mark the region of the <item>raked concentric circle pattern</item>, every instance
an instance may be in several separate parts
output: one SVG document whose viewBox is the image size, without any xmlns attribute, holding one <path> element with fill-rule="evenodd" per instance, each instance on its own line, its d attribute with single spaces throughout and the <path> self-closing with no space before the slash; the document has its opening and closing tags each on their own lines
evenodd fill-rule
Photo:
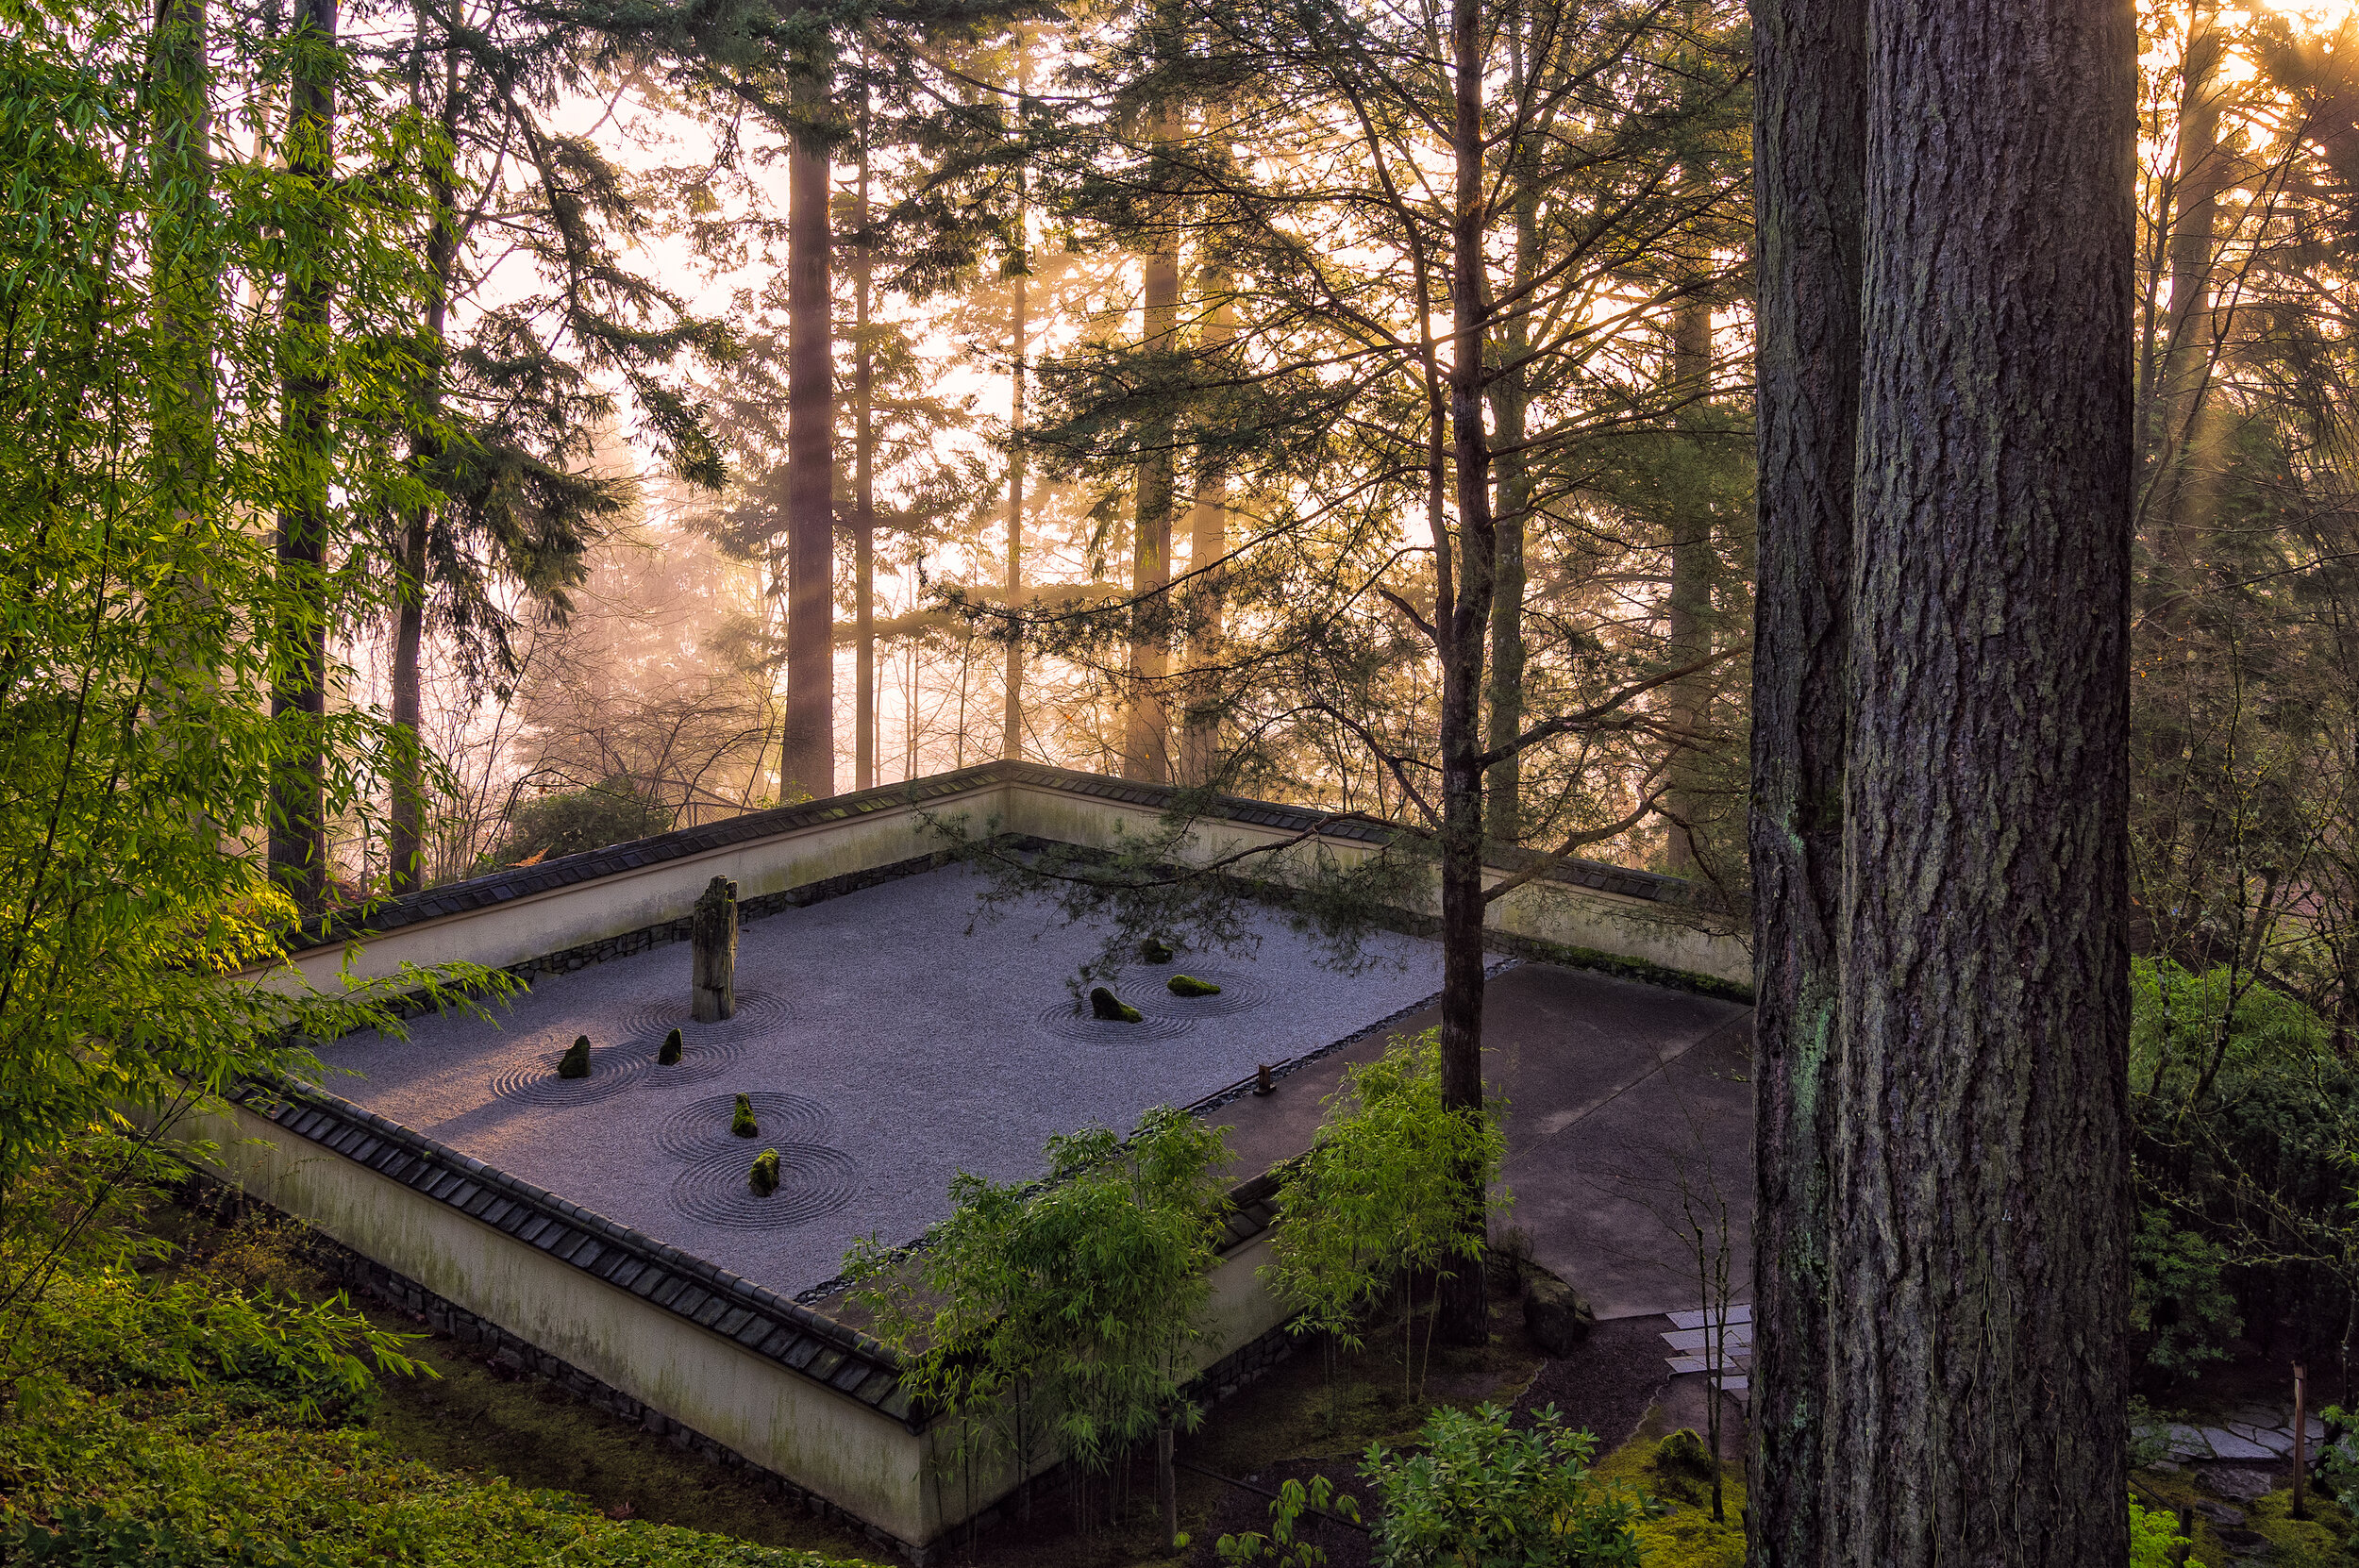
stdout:
<svg viewBox="0 0 2359 1568">
<path fill-rule="evenodd" d="M 1133 1001 L 1145 1016 L 1138 1024 L 1096 1019 L 1085 1010 L 1077 1014 L 1070 1003 L 1059 1003 L 1039 1014 L 1041 1026 L 1063 1038 L 1094 1044 L 1115 1045 L 1146 1043 L 1168 1040 L 1185 1033 L 1195 1025 L 1192 1019 L 1162 1014 Z M 1153 1005 L 1178 999 L 1161 996 L 1153 998 Z"/>
<path fill-rule="evenodd" d="M 680 1027 L 692 1048 L 699 1041 L 717 1043 L 757 1038 L 789 1023 L 795 1013 L 785 998 L 766 990 L 749 988 L 737 992 L 735 1014 L 727 1020 L 699 1024 L 693 1019 L 686 987 L 682 986 L 677 1000 L 646 1000 L 624 1006 L 615 1015 L 616 1039 L 658 1045 L 672 1027 Z"/>
<path fill-rule="evenodd" d="M 592 1049 L 590 1074 L 586 1078 L 568 1079 L 558 1076 L 558 1065 L 564 1052 L 538 1049 L 507 1059 L 495 1068 L 490 1078 L 491 1092 L 500 1099 L 544 1107 L 560 1108 L 594 1103 L 627 1090 L 644 1074 L 653 1058 L 620 1046 Z"/>
<path fill-rule="evenodd" d="M 703 1156 L 674 1176 L 668 1195 L 671 1209 L 688 1219 L 720 1226 L 744 1229 L 781 1228 L 803 1224 L 847 1207 L 862 1186 L 859 1166 L 847 1153 L 823 1145 L 778 1142 L 765 1138 L 739 1141 L 740 1147 Z M 747 1179 L 752 1161 L 765 1149 L 776 1148 L 780 1156 L 780 1186 L 767 1197 L 754 1195 Z"/>
<path fill-rule="evenodd" d="M 807 1140 L 823 1131 L 829 1121 L 825 1108 L 815 1101 L 791 1093 L 757 1091 L 747 1094 L 761 1132 L 751 1139 L 738 1138 L 730 1131 L 735 1094 L 709 1095 L 673 1112 L 657 1125 L 653 1137 L 658 1148 L 677 1159 L 692 1160 L 737 1149 L 745 1149 L 747 1159 L 781 1139 Z M 658 1076 L 669 1069 L 656 1069 Z"/>
<path fill-rule="evenodd" d="M 1220 967 L 1184 967 L 1174 965 L 1158 982 L 1158 993 L 1154 998 L 1155 1008 L 1175 1017 L 1188 1019 L 1231 1016 L 1264 1005 L 1272 998 L 1269 987 L 1257 978 Z M 1167 981 L 1171 975 L 1182 974 L 1221 987 L 1219 994 L 1200 997 L 1181 997 L 1168 993 Z"/>
</svg>

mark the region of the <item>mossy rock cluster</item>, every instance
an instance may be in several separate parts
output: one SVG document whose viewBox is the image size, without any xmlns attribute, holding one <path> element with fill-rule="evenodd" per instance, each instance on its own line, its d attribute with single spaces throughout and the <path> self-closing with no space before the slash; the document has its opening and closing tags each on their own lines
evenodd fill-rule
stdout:
<svg viewBox="0 0 2359 1568">
<path fill-rule="evenodd" d="M 1093 1018 L 1101 1021 L 1133 1023 L 1143 1022 L 1143 1014 L 1135 1008 L 1122 1001 L 1103 985 L 1092 989 L 1089 994 Z"/>
<path fill-rule="evenodd" d="M 757 1197 L 767 1197 L 776 1193 L 780 1181 L 780 1156 L 775 1148 L 768 1148 L 756 1158 L 749 1170 L 748 1182 L 751 1191 Z"/>
<path fill-rule="evenodd" d="M 684 1039 L 681 1029 L 676 1026 L 669 1031 L 661 1048 L 657 1059 L 659 1065 L 673 1065 L 681 1062 L 684 1049 Z"/>
<path fill-rule="evenodd" d="M 561 1058 L 558 1067 L 558 1076 L 561 1079 L 586 1079 L 591 1074 L 590 1053 L 592 1044 L 587 1034 L 578 1036 Z"/>
<path fill-rule="evenodd" d="M 1185 998 L 1206 997 L 1220 994 L 1221 986 L 1181 973 L 1171 976 L 1166 983 L 1166 989 L 1174 995 Z"/>
<path fill-rule="evenodd" d="M 1142 961 L 1150 964 L 1163 964 L 1172 962 L 1176 956 L 1174 949 L 1158 938 L 1149 937 L 1141 942 L 1139 953 Z"/>
<path fill-rule="evenodd" d="M 760 1135 L 760 1128 L 747 1094 L 739 1093 L 735 1095 L 730 1130 L 735 1137 L 751 1139 Z"/>
</svg>

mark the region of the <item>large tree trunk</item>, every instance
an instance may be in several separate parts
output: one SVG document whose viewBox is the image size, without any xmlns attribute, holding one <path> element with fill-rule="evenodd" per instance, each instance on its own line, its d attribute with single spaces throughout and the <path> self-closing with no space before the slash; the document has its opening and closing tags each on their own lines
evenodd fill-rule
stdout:
<svg viewBox="0 0 2359 1568">
<path fill-rule="evenodd" d="M 1221 767 L 1219 664 L 1224 630 L 1224 608 L 1217 564 L 1227 552 L 1228 492 L 1224 477 L 1201 477 L 1190 509 L 1189 572 L 1194 580 L 1189 606 L 1187 708 L 1180 732 L 1179 781 L 1189 786 L 1209 786 L 1218 775 Z M 1208 365 L 1220 366 L 1235 337 L 1233 280 L 1226 271 L 1207 271 L 1203 293 L 1214 302 L 1205 321 L 1200 342 L 1201 357 Z"/>
<path fill-rule="evenodd" d="M 1484 993 L 1482 770 L 1480 726 L 1485 633 L 1490 618 L 1497 541 L 1491 519 L 1489 456 L 1483 422 L 1483 345 L 1487 302 L 1484 276 L 1481 0 L 1452 0 L 1454 68 L 1452 278 L 1452 356 L 1447 383 L 1448 422 L 1456 483 L 1458 570 L 1454 592 L 1444 575 L 1434 609 L 1442 687 L 1438 744 L 1442 792 L 1440 859 L 1443 977 L 1441 1051 L 1444 1102 L 1448 1107 L 1480 1109 L 1483 1099 L 1481 1057 Z M 1437 1329 L 1447 1343 L 1477 1345 L 1488 1340 L 1488 1317 L 1484 1268 L 1479 1261 L 1456 1265 L 1440 1291 Z M 1479 1232 L 1486 1227 L 1487 1206 L 1478 1172 L 1462 1173 L 1466 1225 Z"/>
<path fill-rule="evenodd" d="M 1494 842 L 1515 843 L 1522 836 L 1520 753 L 1509 750 L 1524 726 L 1523 682 L 1527 659 L 1523 619 L 1527 581 L 1525 540 L 1533 490 L 1526 442 L 1530 375 L 1525 361 L 1531 351 L 1529 312 L 1520 299 L 1500 335 L 1499 368 L 1488 392 L 1495 438 L 1497 557 L 1490 629 L 1488 749 L 1508 754 L 1488 771 L 1485 832 Z M 1518 293 L 1530 284 L 1538 259 L 1538 192 L 1528 174 L 1518 172 L 1514 202 L 1515 249 L 1512 277 Z M 1518 38 L 1513 57 L 1513 81 L 1517 102 L 1527 101 L 1526 62 Z"/>
<path fill-rule="evenodd" d="M 2193 564 L 2212 518 L 2223 445 L 2223 427 L 2210 392 L 2217 366 L 2217 326 L 2212 303 L 2219 195 L 2228 183 L 2229 161 L 2218 142 L 2223 92 L 2219 79 L 2224 40 L 2200 5 L 2189 18 L 2167 249 L 2171 291 L 2167 342 L 2148 416 L 2150 428 L 2139 432 L 2153 468 L 2143 511 L 2151 567 L 2145 598 L 2150 611 L 2169 629 L 2183 629 L 2192 606 Z"/>
<path fill-rule="evenodd" d="M 429 508 L 420 505 L 404 521 L 396 567 L 398 589 L 392 676 L 393 776 L 390 781 L 389 890 L 397 895 L 418 891 L 425 883 L 426 756 L 423 737 L 422 668 Z M 428 296 L 424 327 L 434 357 L 425 371 L 420 426 L 412 441 L 412 464 L 422 472 L 441 452 L 435 427 L 440 416 L 449 296 L 454 287 L 458 250 L 454 170 L 438 159 L 428 173 L 427 196 L 433 219 L 427 247 Z M 458 57 L 446 56 L 441 116 L 445 146 L 456 145 L 459 107 Z"/>
<path fill-rule="evenodd" d="M 1703 462 L 1700 452 L 1690 454 L 1688 475 L 1695 482 L 1674 484 L 1667 542 L 1672 570 L 1665 602 L 1668 660 L 1676 668 L 1698 663 L 1710 656 L 1712 642 L 1712 596 L 1716 571 L 1712 513 L 1701 476 Z M 1668 765 L 1665 807 L 1668 819 L 1666 868 L 1674 876 L 1696 876 L 1702 868 L 1701 842 L 1706 830 L 1706 756 L 1696 740 L 1707 722 L 1716 675 L 1700 669 L 1665 689 L 1665 718 L 1678 735 Z M 1691 432 L 1702 425 L 1702 401 L 1710 388 L 1712 361 L 1712 307 L 1708 297 L 1698 293 L 1681 302 L 1672 319 L 1672 392 L 1681 404 L 1673 418 L 1678 428 Z"/>
<path fill-rule="evenodd" d="M 1861 397 L 1840 963 L 1843 979 L 1830 1212 L 1826 1563 L 1893 1568 L 1958 1564 L 2116 1564 L 2127 1559 L 2123 1337 L 2127 1322 L 2127 596 L 2132 505 L 2132 304 L 2135 42 L 2130 8 L 2046 0 L 1958 7 L 1936 0 L 1872 0 Z"/>
<path fill-rule="evenodd" d="M 829 162 L 824 148 L 799 139 L 789 158 L 788 576 L 787 694 L 781 750 L 781 797 L 792 785 L 820 799 L 833 794 L 833 513 L 835 470 L 830 293 Z"/>
<path fill-rule="evenodd" d="M 1128 676 L 1129 697 L 1121 776 L 1160 783 L 1170 777 L 1168 714 L 1161 684 L 1168 669 L 1167 606 L 1163 590 L 1168 585 L 1175 480 L 1171 423 L 1159 419 L 1148 423 L 1146 452 L 1138 465 L 1131 588 L 1134 616 L 1140 625 L 1131 641 Z M 1154 248 L 1144 258 L 1143 344 L 1153 351 L 1172 352 L 1178 318 L 1180 271 L 1177 236 L 1166 226 L 1159 226 Z M 1165 108 L 1163 136 L 1168 138 L 1172 110 Z"/>
<path fill-rule="evenodd" d="M 326 346 L 334 282 L 304 242 L 318 245 L 326 236 L 315 232 L 292 239 L 283 309 L 288 341 L 280 387 L 289 496 L 276 520 L 276 542 L 282 609 L 272 697 L 272 717 L 282 728 L 282 750 L 275 775 L 268 851 L 274 874 L 306 914 L 324 908 L 327 885 L 325 732 L 327 627 L 326 566 L 331 464 L 327 406 L 331 389 Z M 287 140 L 289 174 L 317 187 L 333 178 L 334 78 L 323 70 L 303 69 L 292 79 Z M 319 46 L 332 45 L 337 34 L 336 0 L 298 0 L 293 32 Z"/>
<path fill-rule="evenodd" d="M 1828 1148 L 1832 1137 L 1838 987 L 1835 938 L 1839 915 L 1854 444 L 1861 351 L 1862 175 L 1865 154 L 1865 0 L 1764 0 L 1754 6 L 1757 237 L 1757 582 L 1749 836 L 1755 931 L 1755 1192 L 1748 1558 L 1754 1568 L 1818 1568 L 1823 1548 Z"/>
<path fill-rule="evenodd" d="M 870 126 L 867 87 L 862 83 L 856 215 L 861 237 L 855 253 L 855 559 L 856 728 L 855 788 L 871 789 L 877 784 L 877 681 L 874 616 L 873 392 L 874 359 L 870 327 L 873 255 L 869 234 Z"/>
</svg>

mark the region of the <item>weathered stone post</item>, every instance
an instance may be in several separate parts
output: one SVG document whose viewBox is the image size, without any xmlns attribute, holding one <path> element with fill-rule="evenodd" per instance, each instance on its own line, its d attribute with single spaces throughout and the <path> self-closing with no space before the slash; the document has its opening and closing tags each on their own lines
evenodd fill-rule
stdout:
<svg viewBox="0 0 2359 1568">
<path fill-rule="evenodd" d="M 734 969 L 738 936 L 737 884 L 715 876 L 698 900 L 692 914 L 692 1018 L 699 1024 L 727 1020 L 734 1014 Z"/>
</svg>

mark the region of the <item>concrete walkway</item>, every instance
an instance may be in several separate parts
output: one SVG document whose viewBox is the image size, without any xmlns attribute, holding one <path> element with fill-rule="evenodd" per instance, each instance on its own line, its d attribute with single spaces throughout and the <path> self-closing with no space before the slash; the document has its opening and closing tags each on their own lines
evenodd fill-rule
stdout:
<svg viewBox="0 0 2359 1568">
<path fill-rule="evenodd" d="M 1528 1233 L 1536 1260 L 1582 1291 L 1601 1319 L 1698 1309 L 1706 1303 L 1689 1227 L 1699 1223 L 1715 1247 L 1724 1203 L 1731 1268 L 1724 1301 L 1748 1300 L 1751 1196 L 1750 1009 L 1726 1002 L 1552 965 L 1523 964 L 1492 978 L 1485 1005 L 1486 1082 L 1508 1101 L 1506 1180 L 1516 1200 L 1499 1225 Z M 1241 1180 L 1306 1147 L 1320 1118 L 1320 1100 L 1340 1086 L 1343 1067 L 1380 1056 L 1384 1040 L 1368 1040 L 1280 1081 L 1277 1093 L 1223 1109 Z M 1402 1021 L 1398 1032 L 1414 1033 L 1439 1022 L 1432 1009 Z"/>
</svg>

